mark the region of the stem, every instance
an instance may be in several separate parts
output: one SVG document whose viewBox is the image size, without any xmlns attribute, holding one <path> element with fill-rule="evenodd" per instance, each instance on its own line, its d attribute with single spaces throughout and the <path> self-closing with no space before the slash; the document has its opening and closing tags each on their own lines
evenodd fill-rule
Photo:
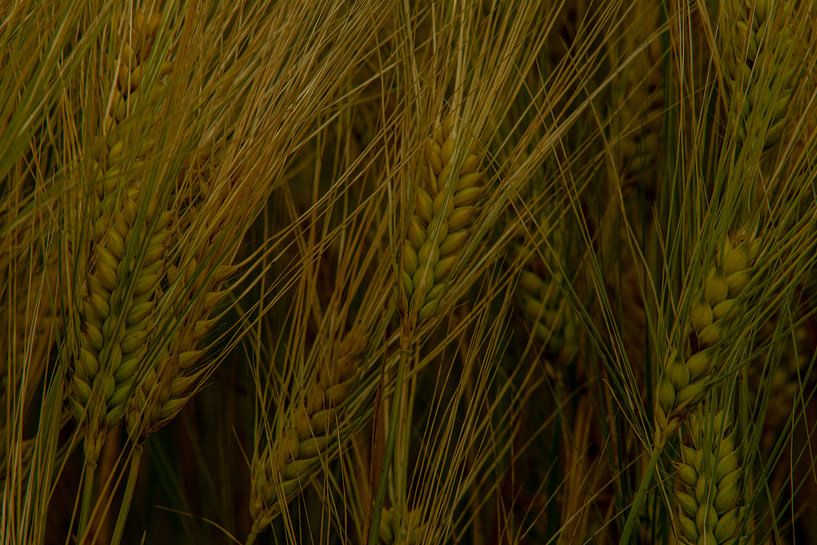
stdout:
<svg viewBox="0 0 817 545">
<path fill-rule="evenodd" d="M 408 473 L 411 425 L 413 409 L 413 401 L 414 380 L 404 381 L 400 390 L 398 402 L 394 404 L 402 418 L 398 423 L 396 433 L 400 441 L 396 440 L 393 471 L 395 486 L 395 502 L 394 524 L 397 532 L 402 526 L 402 519 L 408 515 L 407 497 L 408 493 Z M 406 349 L 402 354 L 408 354 Z"/>
<path fill-rule="evenodd" d="M 141 444 L 137 444 L 134 448 L 130 463 L 130 467 L 126 487 L 115 526 L 113 537 L 111 541 L 111 545 L 119 545 L 122 536 L 129 512 L 138 475 L 143 448 Z"/>
<path fill-rule="evenodd" d="M 654 448 L 652 452 L 648 467 L 641 481 L 624 527 L 619 544 L 620 545 L 629 545 L 636 521 L 638 515 L 641 511 L 646 495 L 647 490 L 652 481 L 653 474 L 654 475 L 658 460 L 663 449 L 663 443 L 659 442 Z"/>
<path fill-rule="evenodd" d="M 396 437 L 396 429 L 399 413 L 398 407 L 392 402 L 392 409 L 389 420 L 389 429 L 386 442 L 383 465 L 378 483 L 375 499 L 372 510 L 372 518 L 367 541 L 368 545 L 377 545 L 380 537 L 380 520 L 388 479 L 389 464 L 393 457 Z M 405 376 L 406 360 L 408 333 L 404 329 L 401 344 L 401 350 L 395 386 L 395 394 L 399 393 L 403 387 Z"/>
<path fill-rule="evenodd" d="M 246 540 L 245 545 L 253 545 L 255 541 L 258 534 L 254 529 L 253 531 L 251 531 Z"/>
<path fill-rule="evenodd" d="M 80 516 L 77 535 L 79 543 L 82 543 L 88 524 L 92 507 L 94 492 L 94 483 L 97 465 L 96 461 L 90 461 L 86 459 L 84 474 Z"/>
</svg>

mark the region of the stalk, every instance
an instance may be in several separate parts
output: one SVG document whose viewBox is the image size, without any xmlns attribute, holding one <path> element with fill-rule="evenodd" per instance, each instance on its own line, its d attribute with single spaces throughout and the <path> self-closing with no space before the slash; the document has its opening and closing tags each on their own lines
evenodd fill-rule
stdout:
<svg viewBox="0 0 817 545">
<path fill-rule="evenodd" d="M 112 540 L 110 545 L 119 545 L 129 513 L 134 491 L 138 476 L 143 448 L 141 444 L 137 444 L 134 448 L 130 463 L 130 467 L 126 487 L 116 523 Z"/>
<path fill-rule="evenodd" d="M 646 495 L 647 490 L 652 482 L 653 475 L 654 475 L 658 460 L 663 450 L 664 443 L 655 444 L 646 472 L 643 476 L 624 526 L 619 545 L 629 545 L 635 526 L 637 516 L 641 511 Z"/>
<path fill-rule="evenodd" d="M 396 450 L 394 458 L 395 502 L 395 528 L 401 528 L 403 518 L 408 516 L 409 510 L 407 503 L 408 489 L 408 474 L 411 427 L 412 423 L 415 378 L 403 382 L 398 401 L 395 405 L 399 407 L 398 414 L 403 415 L 399 429 L 400 441 L 395 445 Z M 407 349 L 401 353 L 409 354 Z M 412 343 L 410 338 L 406 345 Z"/>
<path fill-rule="evenodd" d="M 387 438 L 383 466 L 381 470 L 374 502 L 372 506 L 372 516 L 369 528 L 367 545 L 377 545 L 380 538 L 380 523 L 382 508 L 384 502 L 388 478 L 389 464 L 393 457 L 395 449 L 396 431 L 399 411 L 395 409 L 397 405 L 393 403 L 392 412 L 389 419 L 389 431 Z M 405 381 L 405 372 L 407 363 L 408 341 L 410 335 L 405 329 L 401 342 L 400 357 L 394 392 L 401 392 Z"/>
<path fill-rule="evenodd" d="M 80 517 L 77 535 L 80 542 L 82 541 L 83 535 L 87 527 L 93 502 L 96 469 L 97 465 L 95 461 L 86 461 L 82 495 Z"/>
</svg>

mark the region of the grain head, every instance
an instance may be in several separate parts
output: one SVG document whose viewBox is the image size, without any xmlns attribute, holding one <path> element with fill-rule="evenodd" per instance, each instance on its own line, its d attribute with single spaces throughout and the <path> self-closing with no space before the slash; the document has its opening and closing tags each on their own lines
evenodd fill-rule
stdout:
<svg viewBox="0 0 817 545">
<path fill-rule="evenodd" d="M 123 130 L 122 126 L 132 109 L 149 105 L 149 100 L 141 101 L 141 96 L 150 90 L 141 85 L 146 62 L 160 21 L 160 16 L 137 13 L 132 30 L 123 38 L 113 104 L 106 115 L 102 136 L 104 148 L 94 165 L 96 172 L 92 173 L 90 217 L 83 219 L 93 227 L 87 240 L 77 240 L 75 249 L 82 264 L 77 269 L 86 273 L 79 296 L 74 358 L 70 366 L 69 410 L 84 429 L 86 458 L 93 464 L 98 457 L 108 430 L 120 421 L 132 392 L 145 350 L 145 342 L 153 325 L 153 312 L 161 278 L 165 269 L 164 257 L 172 214 L 160 208 L 155 194 L 130 172 L 124 160 L 126 149 L 138 136 Z"/>
<path fill-rule="evenodd" d="M 686 321 L 690 334 L 689 346 L 671 353 L 658 386 L 656 409 L 656 442 L 661 445 L 691 410 L 703 399 L 711 384 L 724 370 L 720 364 L 732 346 L 729 335 L 731 326 L 740 314 L 740 296 L 752 278 L 752 271 L 760 240 L 743 230 L 732 236 L 726 237 L 719 250 L 714 263 L 708 270 L 703 279 L 703 285 L 697 289 L 698 296 Z"/>
<path fill-rule="evenodd" d="M 698 410 L 688 421 L 688 435 L 681 448 L 682 460 L 677 466 L 678 485 L 673 498 L 678 515 L 677 522 L 680 542 L 685 545 L 717 545 L 734 542 L 740 536 L 746 509 L 742 505 L 744 477 L 739 448 L 733 433 L 728 432 L 729 422 L 726 413 L 708 414 Z"/>
<path fill-rule="evenodd" d="M 471 224 L 478 214 L 480 199 L 484 191 L 478 148 L 456 117 L 452 113 L 435 130 L 432 138 L 425 145 L 425 155 L 418 182 L 414 188 L 414 205 L 405 237 L 400 264 L 402 287 L 401 305 L 405 317 L 411 324 L 426 321 L 438 312 L 441 301 L 447 294 L 449 284 L 460 263 L 470 232 Z"/>
<path fill-rule="evenodd" d="M 253 520 L 253 532 L 257 533 L 264 529 L 282 510 L 289 501 L 313 479 L 323 465 L 335 455 L 342 436 L 339 431 L 344 425 L 344 406 L 360 374 L 362 352 L 365 348 L 365 341 L 359 331 L 352 330 L 340 341 L 326 360 L 322 362 L 315 377 L 296 400 L 292 411 L 287 410 L 290 415 L 274 438 L 254 454 L 251 467 L 252 483 L 250 509 Z"/>
</svg>

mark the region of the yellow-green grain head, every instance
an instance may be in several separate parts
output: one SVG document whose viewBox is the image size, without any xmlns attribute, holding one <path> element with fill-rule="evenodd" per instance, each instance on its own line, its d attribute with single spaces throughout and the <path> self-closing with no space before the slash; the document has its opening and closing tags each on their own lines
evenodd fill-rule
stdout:
<svg viewBox="0 0 817 545">
<path fill-rule="evenodd" d="M 739 449 L 733 434 L 728 432 L 728 419 L 724 412 L 712 414 L 698 411 L 688 419 L 688 433 L 681 447 L 682 461 L 677 464 L 677 486 L 673 499 L 676 505 L 678 537 L 683 545 L 711 545 L 732 544 L 740 536 L 746 511 L 742 504 L 744 475 Z"/>
<path fill-rule="evenodd" d="M 400 273 L 402 285 L 401 307 L 409 322 L 425 321 L 438 312 L 442 298 L 447 294 L 450 282 L 460 262 L 471 232 L 472 223 L 479 212 L 479 202 L 484 190 L 482 173 L 478 170 L 480 161 L 475 142 L 463 128 L 457 126 L 457 120 L 452 114 L 434 131 L 433 138 L 426 142 L 424 159 L 417 183 L 413 188 L 414 204 L 405 235 L 400 261 Z"/>
<path fill-rule="evenodd" d="M 697 299 L 692 305 L 687 322 L 689 340 L 683 350 L 674 350 L 670 352 L 657 388 L 656 427 L 661 440 L 665 439 L 704 396 L 711 384 L 723 371 L 720 362 L 729 345 L 728 333 L 741 312 L 741 295 L 752 278 L 754 261 L 758 251 L 759 240 L 744 229 L 724 239 L 712 265 L 704 275 Z"/>
</svg>

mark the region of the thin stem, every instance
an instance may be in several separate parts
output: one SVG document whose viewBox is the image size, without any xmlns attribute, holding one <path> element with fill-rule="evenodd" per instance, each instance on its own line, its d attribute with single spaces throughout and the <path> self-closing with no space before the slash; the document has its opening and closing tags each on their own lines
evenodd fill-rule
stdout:
<svg viewBox="0 0 817 545">
<path fill-rule="evenodd" d="M 143 448 L 141 444 L 137 444 L 134 448 L 130 462 L 130 466 L 127 483 L 117 519 L 112 540 L 110 545 L 119 545 L 122 536 L 129 512 L 136 483 L 138 476 Z"/>
<path fill-rule="evenodd" d="M 629 545 L 636 521 L 638 515 L 641 511 L 646 495 L 647 490 L 652 481 L 653 474 L 654 475 L 658 460 L 663 449 L 664 442 L 658 441 L 652 452 L 648 467 L 641 481 L 624 527 L 619 544 L 620 545 Z"/>
<path fill-rule="evenodd" d="M 414 379 L 408 381 L 404 381 L 399 392 L 399 400 L 394 404 L 401 418 L 398 424 L 397 434 L 400 441 L 396 441 L 393 472 L 395 485 L 395 496 L 394 501 L 395 505 L 394 520 L 395 528 L 400 529 L 402 525 L 402 520 L 408 513 L 407 501 L 408 489 L 408 466 L 413 405 L 413 399 Z M 409 355 L 407 342 L 403 355 Z"/>
<path fill-rule="evenodd" d="M 255 541 L 258 534 L 258 532 L 254 530 L 252 531 L 251 531 L 246 540 L 245 545 L 253 545 Z"/>
<path fill-rule="evenodd" d="M 396 435 L 396 428 L 399 415 L 399 411 L 396 404 L 392 403 L 392 409 L 389 419 L 389 428 L 385 448 L 383 465 L 381 469 L 374 503 L 372 507 L 372 514 L 367 541 L 368 545 L 377 545 L 380 537 L 380 519 L 388 481 L 389 466 L 394 454 Z M 404 384 L 407 364 L 407 343 L 411 333 L 405 328 L 401 342 L 401 348 L 395 387 L 395 392 L 398 396 Z"/>
<path fill-rule="evenodd" d="M 82 543 L 89 520 L 93 503 L 95 474 L 96 474 L 97 465 L 96 461 L 90 461 L 86 459 L 85 466 L 80 516 L 77 535 L 79 543 Z"/>
</svg>

